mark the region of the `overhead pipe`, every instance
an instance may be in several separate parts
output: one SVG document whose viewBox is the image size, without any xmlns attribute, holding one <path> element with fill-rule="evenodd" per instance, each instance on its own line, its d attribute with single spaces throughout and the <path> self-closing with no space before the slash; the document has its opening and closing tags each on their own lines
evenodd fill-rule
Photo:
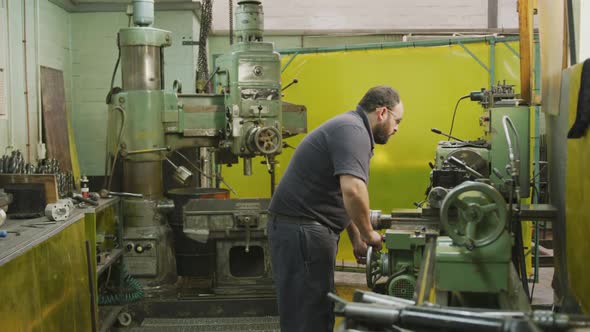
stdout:
<svg viewBox="0 0 590 332">
<path fill-rule="evenodd" d="M 27 156 L 27 162 L 31 162 L 30 137 L 30 130 L 29 107 L 29 100 L 28 77 L 27 54 L 27 29 L 26 25 L 27 21 L 26 12 L 26 1 L 23 1 L 23 39 L 22 41 L 23 45 L 24 77 L 24 91 L 25 101 L 26 123 L 26 128 L 27 140 L 26 144 Z"/>
<path fill-rule="evenodd" d="M 346 51 L 380 49 L 401 48 L 420 47 L 443 46 L 447 46 L 461 43 L 465 44 L 469 43 L 488 42 L 494 41 L 497 42 L 503 42 L 518 41 L 520 37 L 516 36 L 501 37 L 497 36 L 485 36 L 481 37 L 448 38 L 432 40 L 426 40 L 403 42 L 390 42 L 352 45 L 339 46 L 317 47 L 297 48 L 281 49 L 277 50 L 281 55 L 297 53 L 299 54 L 318 53 L 322 53 Z"/>
<path fill-rule="evenodd" d="M 6 1 L 6 14 L 7 42 L 7 46 L 6 51 L 7 55 L 6 78 L 8 88 L 7 101 L 7 107 L 8 109 L 7 114 L 8 118 L 7 131 L 7 136 L 8 144 L 7 149 L 14 147 L 14 129 L 13 110 L 12 83 L 11 75 L 12 73 L 12 66 L 11 61 L 12 57 L 10 52 L 11 48 L 10 18 L 9 13 L 10 12 L 9 1 Z"/>
<path fill-rule="evenodd" d="M 35 10 L 35 39 L 36 61 L 36 78 L 37 86 L 36 93 L 37 115 L 38 133 L 37 156 L 38 159 L 46 159 L 46 148 L 43 142 L 43 119 L 42 108 L 41 85 L 41 75 L 40 70 L 41 66 L 40 55 L 40 9 L 39 0 L 34 0 Z"/>
</svg>

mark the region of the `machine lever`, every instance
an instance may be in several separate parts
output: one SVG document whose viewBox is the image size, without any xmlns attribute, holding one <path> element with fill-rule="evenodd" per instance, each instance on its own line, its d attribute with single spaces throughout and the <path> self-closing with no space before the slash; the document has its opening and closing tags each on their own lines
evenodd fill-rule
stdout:
<svg viewBox="0 0 590 332">
<path fill-rule="evenodd" d="M 212 74 L 210 76 L 205 83 L 205 87 L 207 85 L 220 70 L 220 67 L 216 67 L 216 68 Z"/>
<path fill-rule="evenodd" d="M 498 169 L 494 167 L 492 170 L 492 171 L 500 180 L 504 181 L 504 178 L 501 173 Z"/>
<path fill-rule="evenodd" d="M 280 90 L 283 91 L 285 90 L 294 84 L 298 83 L 298 80 L 296 79 L 292 79 L 294 80 Z"/>
<path fill-rule="evenodd" d="M 465 141 L 454 136 L 444 133 L 440 130 L 436 128 L 431 128 L 431 130 L 433 133 L 441 135 L 455 140 L 460 142 L 464 142 Z"/>
<path fill-rule="evenodd" d="M 459 159 L 453 156 L 452 155 L 449 159 L 448 157 L 448 161 L 458 166 L 463 168 L 473 175 L 478 178 L 484 178 L 484 176 L 483 175 L 467 165 L 466 163 Z"/>
</svg>

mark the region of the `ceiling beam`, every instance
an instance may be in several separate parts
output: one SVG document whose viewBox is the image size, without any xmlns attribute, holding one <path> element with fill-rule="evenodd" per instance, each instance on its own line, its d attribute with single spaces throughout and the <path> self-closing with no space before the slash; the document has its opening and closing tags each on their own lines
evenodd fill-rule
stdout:
<svg viewBox="0 0 590 332">
<path fill-rule="evenodd" d="M 497 28 L 495 29 L 308 29 L 274 29 L 264 30 L 264 36 L 332 36 L 336 37 L 340 36 L 363 35 L 441 35 L 446 36 L 455 34 L 459 35 L 491 35 L 495 34 L 502 35 L 518 35 L 520 31 L 516 28 Z M 210 36 L 226 36 L 230 33 L 228 29 L 218 29 L 211 32 Z"/>
<path fill-rule="evenodd" d="M 74 13 L 89 12 L 125 12 L 127 7 L 132 2 L 81 2 L 74 0 L 48 0 L 52 3 L 62 8 L 68 12 Z M 197 16 L 200 12 L 201 4 L 200 2 L 174 1 L 170 1 L 168 2 L 155 2 L 154 7 L 155 11 L 177 11 L 192 10 Z"/>
</svg>

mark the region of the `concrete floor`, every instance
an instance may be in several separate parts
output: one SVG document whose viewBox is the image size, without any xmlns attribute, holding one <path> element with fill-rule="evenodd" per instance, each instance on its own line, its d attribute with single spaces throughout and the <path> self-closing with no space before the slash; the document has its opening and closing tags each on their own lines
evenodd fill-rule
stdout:
<svg viewBox="0 0 590 332">
<path fill-rule="evenodd" d="M 533 292 L 533 299 L 532 304 L 535 305 L 551 306 L 553 303 L 553 290 L 551 284 L 554 272 L 554 268 L 551 267 L 539 268 L 539 282 L 535 284 L 533 291 L 533 284 L 529 282 L 529 287 Z"/>
</svg>

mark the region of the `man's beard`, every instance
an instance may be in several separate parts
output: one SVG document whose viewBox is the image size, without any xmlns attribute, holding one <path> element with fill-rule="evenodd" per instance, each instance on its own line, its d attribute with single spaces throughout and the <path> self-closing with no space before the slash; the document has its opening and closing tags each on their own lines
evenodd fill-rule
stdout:
<svg viewBox="0 0 590 332">
<path fill-rule="evenodd" d="M 387 143 L 390 137 L 390 136 L 386 127 L 386 124 L 381 124 L 376 126 L 373 130 L 373 134 L 374 140 L 376 144 L 380 144 L 382 145 Z"/>
</svg>

